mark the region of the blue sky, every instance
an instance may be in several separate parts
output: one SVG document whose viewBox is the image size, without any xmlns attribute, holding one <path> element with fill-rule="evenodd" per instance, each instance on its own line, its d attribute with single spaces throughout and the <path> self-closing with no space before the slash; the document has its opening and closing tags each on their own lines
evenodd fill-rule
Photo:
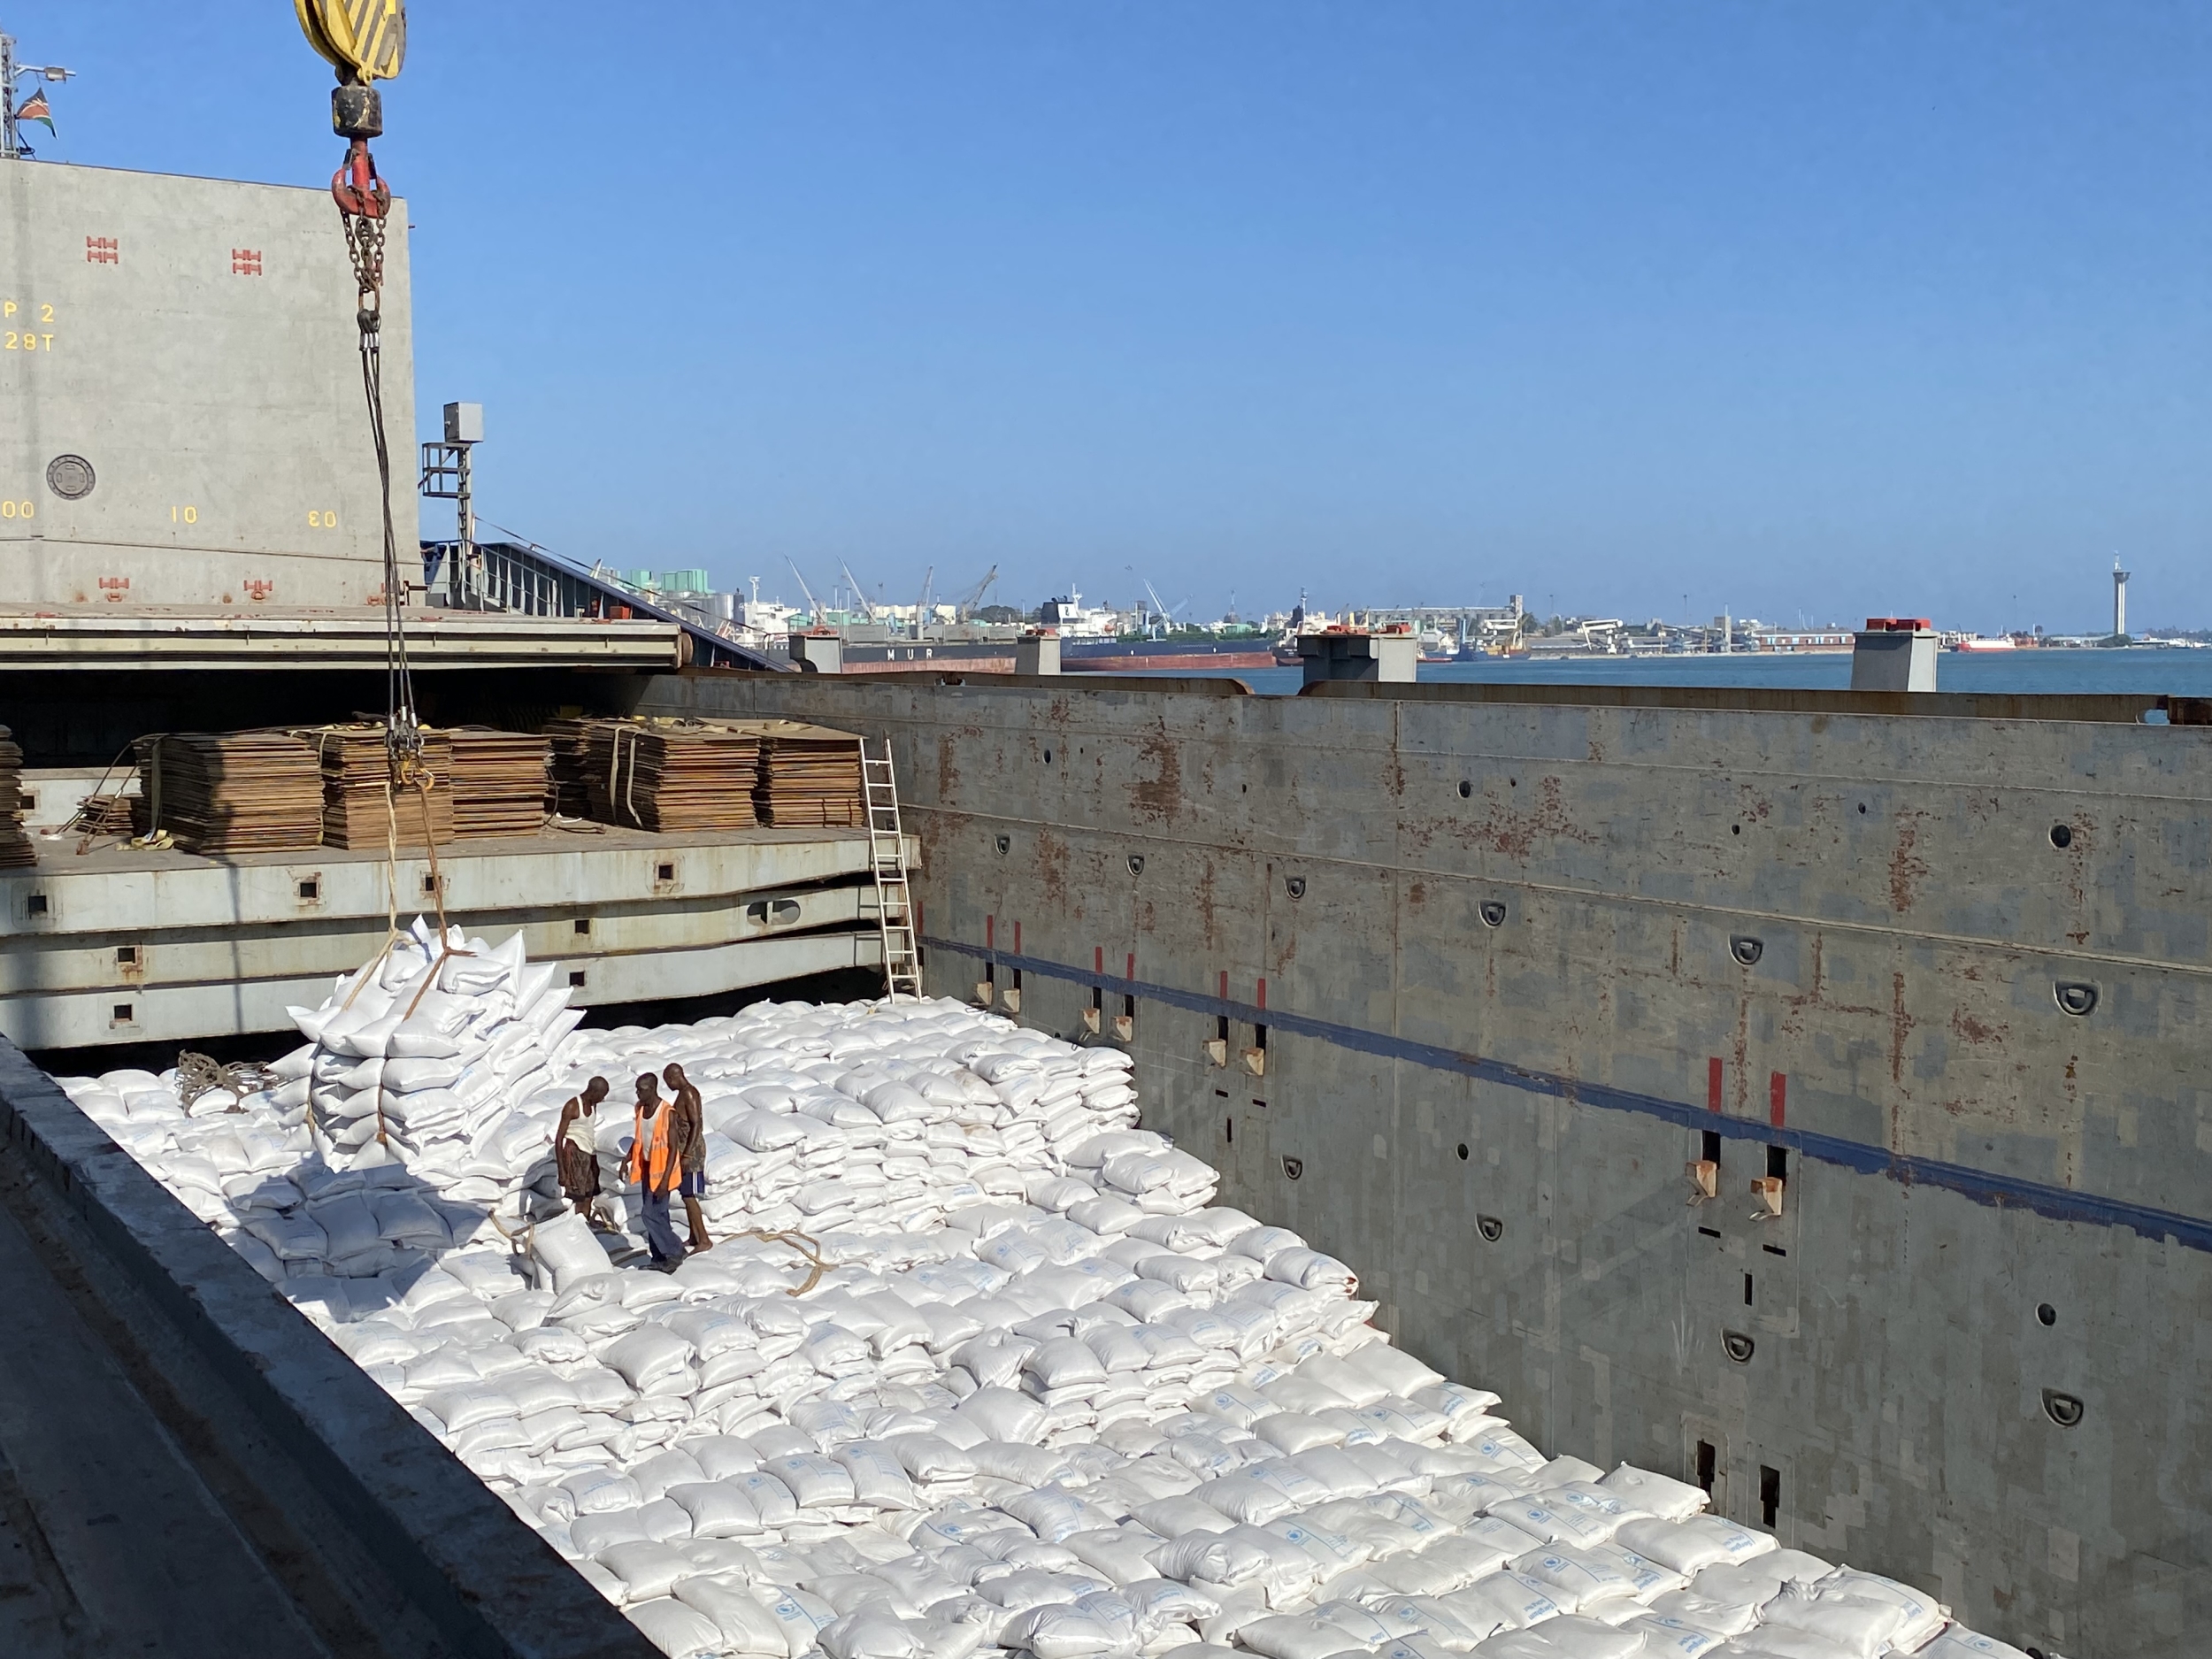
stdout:
<svg viewBox="0 0 2212 1659">
<path fill-rule="evenodd" d="M 2212 10 L 2183 4 L 1700 4 L 1098 0 L 605 5 L 416 3 L 408 70 L 388 94 L 380 164 L 411 203 L 420 406 L 465 396 L 488 405 L 482 511 L 556 549 L 627 566 L 705 568 L 795 598 L 787 557 L 823 581 L 841 557 L 893 597 L 966 588 L 995 562 L 1007 599 L 1064 589 L 1125 601 L 1134 572 L 1198 612 L 1314 603 L 1502 601 L 1629 616 L 1931 614 L 1946 626 L 2089 627 L 2107 612 L 2113 553 L 2129 563 L 2138 624 L 2212 625 Z M 31 58 L 72 64 L 50 155 L 85 163 L 312 183 L 334 165 L 324 72 L 278 3 L 20 2 L 4 14 Z"/>
</svg>

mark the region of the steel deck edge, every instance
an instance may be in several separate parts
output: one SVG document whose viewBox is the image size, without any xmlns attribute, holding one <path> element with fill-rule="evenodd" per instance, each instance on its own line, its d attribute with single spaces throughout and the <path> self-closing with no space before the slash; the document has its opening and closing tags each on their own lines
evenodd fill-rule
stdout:
<svg viewBox="0 0 2212 1659">
<path fill-rule="evenodd" d="M 228 1383 L 345 1520 L 357 1540 L 459 1653 L 528 1659 L 648 1659 L 651 1644 L 475 1477 L 78 1108 L 13 1045 L 0 1038 L 0 1127 L 82 1217 L 110 1256 Z"/>
</svg>

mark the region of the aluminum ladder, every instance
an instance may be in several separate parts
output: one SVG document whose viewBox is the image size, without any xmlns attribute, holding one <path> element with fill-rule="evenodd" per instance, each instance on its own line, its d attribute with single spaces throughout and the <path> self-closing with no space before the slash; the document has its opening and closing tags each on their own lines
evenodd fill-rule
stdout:
<svg viewBox="0 0 2212 1659">
<path fill-rule="evenodd" d="M 864 799 L 887 992 L 894 1002 L 904 996 L 920 1000 L 920 967 L 910 894 L 906 877 L 904 841 L 891 746 L 887 737 L 880 757 L 872 752 L 867 739 L 861 741 Z"/>
</svg>

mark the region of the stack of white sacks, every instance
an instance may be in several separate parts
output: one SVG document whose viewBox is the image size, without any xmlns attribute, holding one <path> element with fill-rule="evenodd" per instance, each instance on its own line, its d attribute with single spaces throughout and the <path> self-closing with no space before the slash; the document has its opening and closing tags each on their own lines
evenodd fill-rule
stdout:
<svg viewBox="0 0 2212 1659">
<path fill-rule="evenodd" d="M 1348 1266 L 1212 1199 L 1216 1172 L 1139 1128 L 1127 1056 L 1059 1042 L 953 1002 L 761 1005 L 694 1025 L 587 1032 L 518 949 L 437 937 L 421 926 L 299 1023 L 311 1044 L 280 1061 L 281 1088 L 180 1105 L 172 1078 L 119 1071 L 62 1086 L 670 1655 L 846 1659 L 1357 1658 L 1627 1659 L 1639 1654 L 1821 1659 L 2017 1654 L 1952 1624 L 1932 1599 L 1705 1513 L 1704 1492 L 1651 1472 L 1544 1456 L 1495 1414 L 1498 1395 L 1453 1383 L 1388 1343 Z M 561 1104 L 595 1072 L 615 1086 L 599 1117 L 603 1182 L 618 1189 L 633 1076 L 682 1064 L 705 1101 L 714 1247 L 669 1274 L 644 1271 L 632 1228 L 595 1233 L 554 1197 L 550 1141 Z M 745 1233 L 803 1233 L 827 1272 L 788 1245 Z"/>
</svg>

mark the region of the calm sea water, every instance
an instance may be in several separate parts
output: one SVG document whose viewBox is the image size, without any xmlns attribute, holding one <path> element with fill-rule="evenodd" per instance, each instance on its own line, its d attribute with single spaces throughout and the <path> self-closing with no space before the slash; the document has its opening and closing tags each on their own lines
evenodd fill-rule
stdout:
<svg viewBox="0 0 2212 1659">
<path fill-rule="evenodd" d="M 2212 696 L 2212 649 L 2132 648 L 2122 649 L 2031 649 L 1993 654 L 1940 654 L 1937 688 L 1947 691 L 2038 694 L 2115 693 Z M 1538 660 L 1509 659 L 1419 665 L 1421 681 L 1848 688 L 1850 667 L 1848 652 L 1800 655 L 1706 655 Z M 1224 672 L 1263 695 L 1295 695 L 1302 672 L 1294 667 Z"/>
</svg>

